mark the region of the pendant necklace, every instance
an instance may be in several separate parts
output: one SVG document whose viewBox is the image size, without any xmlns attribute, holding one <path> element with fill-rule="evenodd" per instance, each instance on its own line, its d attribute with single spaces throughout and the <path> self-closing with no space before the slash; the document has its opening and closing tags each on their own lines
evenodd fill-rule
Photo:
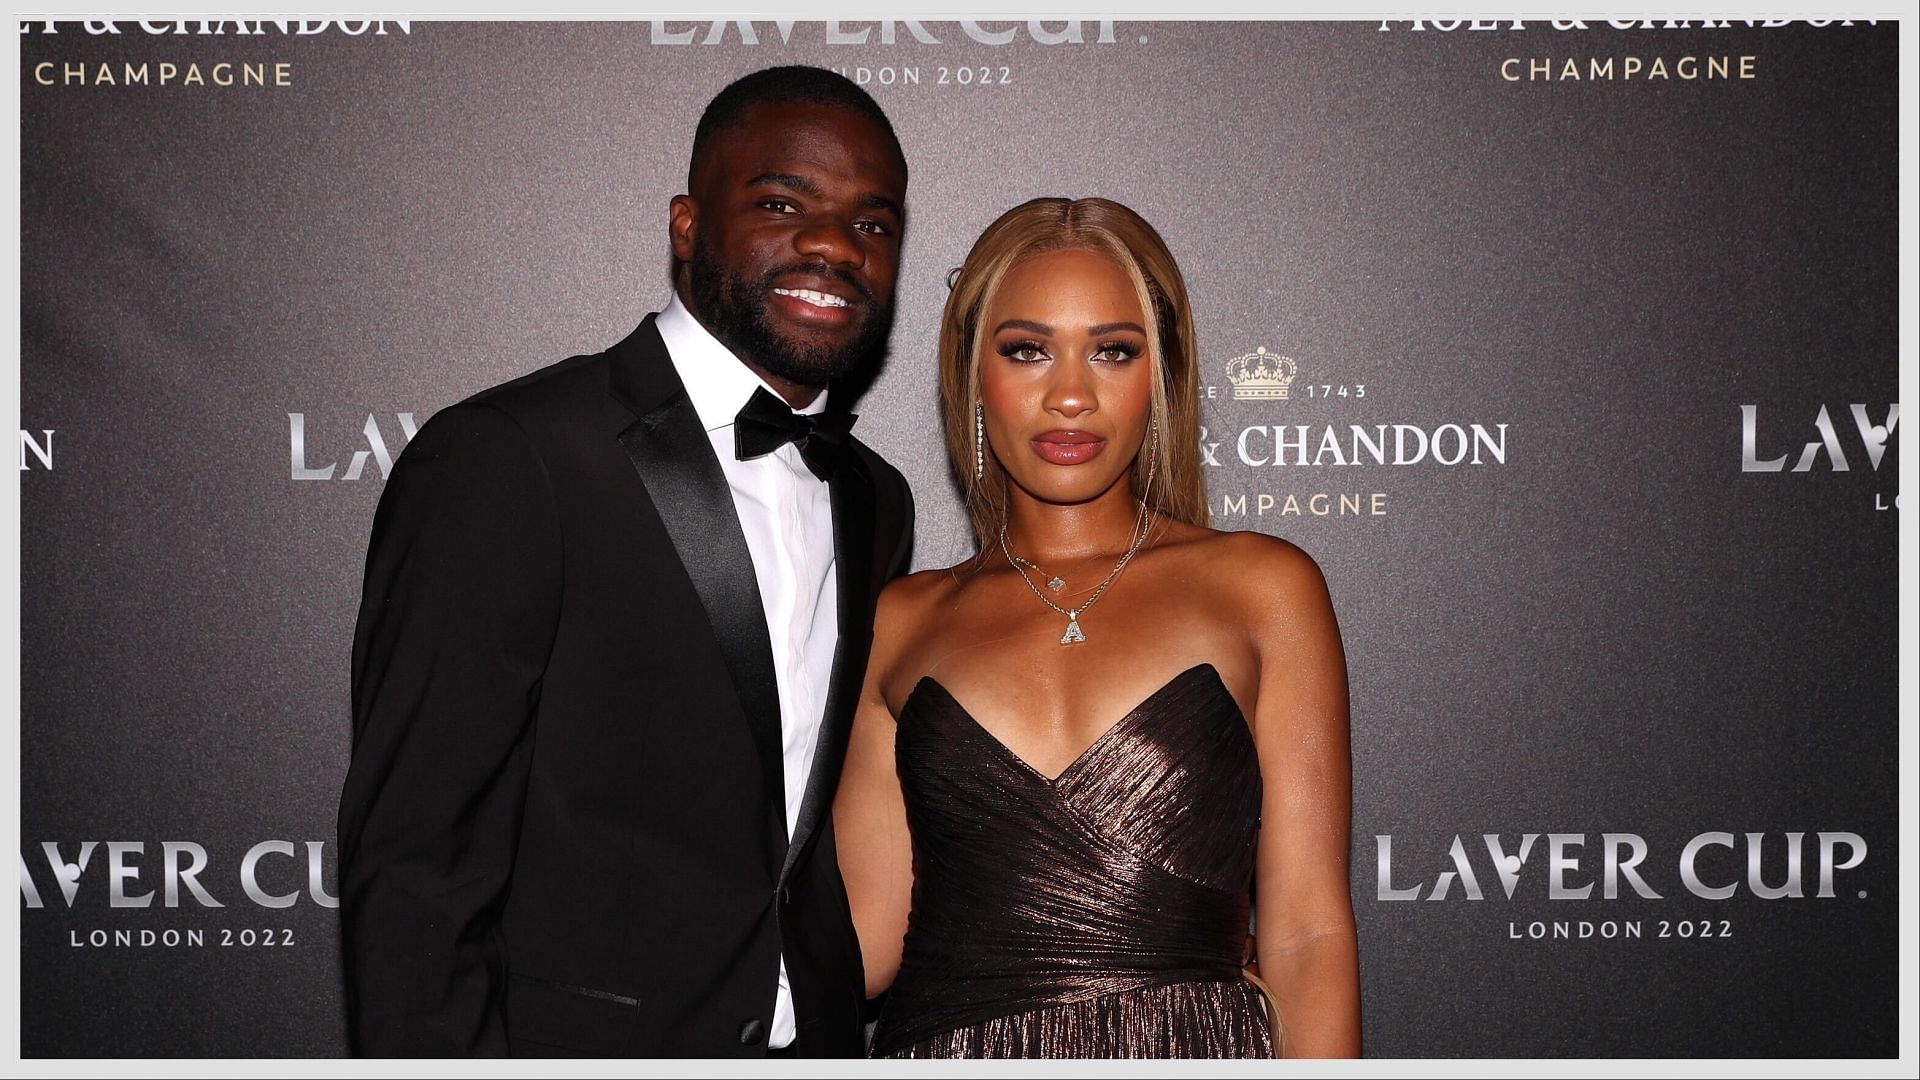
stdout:
<svg viewBox="0 0 1920 1080">
<path fill-rule="evenodd" d="M 1056 575 L 1050 575 L 1045 583 L 1048 589 L 1058 595 L 1067 584 L 1064 579 Z M 1023 557 L 1015 555 L 1008 556 L 1019 566 L 1027 568 L 1044 575 L 1046 571 L 1037 564 Z"/>
<path fill-rule="evenodd" d="M 1078 621 L 1079 617 L 1103 595 L 1138 551 L 1151 530 L 1152 512 L 1142 501 L 1140 516 L 1132 543 L 1103 581 L 1082 604 L 1072 609 L 1063 608 L 1042 592 L 1028 576 L 1022 564 L 1039 567 L 1012 554 L 1006 542 L 1006 524 L 1003 520 L 999 535 L 1000 546 L 1009 563 L 1034 595 L 1051 609 L 1068 618 L 1068 624 L 1058 643 L 1064 646 L 1087 641 Z M 1057 577 L 1046 583 L 1056 591 L 1066 583 Z"/>
</svg>

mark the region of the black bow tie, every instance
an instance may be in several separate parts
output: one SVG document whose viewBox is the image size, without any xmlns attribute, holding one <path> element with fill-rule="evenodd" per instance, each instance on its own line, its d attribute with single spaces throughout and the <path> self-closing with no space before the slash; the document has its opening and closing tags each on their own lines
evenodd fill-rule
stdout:
<svg viewBox="0 0 1920 1080">
<path fill-rule="evenodd" d="M 794 443 L 808 469 L 822 481 L 828 480 L 843 459 L 850 429 L 858 416 L 845 413 L 799 414 L 792 411 L 785 403 L 762 387 L 757 389 L 735 418 L 736 457 L 743 461 L 761 457 L 788 443 Z"/>
</svg>

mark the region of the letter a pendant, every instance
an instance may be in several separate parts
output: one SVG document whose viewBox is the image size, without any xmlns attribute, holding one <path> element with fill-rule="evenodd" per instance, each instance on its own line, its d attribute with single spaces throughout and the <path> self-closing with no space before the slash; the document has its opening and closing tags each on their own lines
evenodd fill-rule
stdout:
<svg viewBox="0 0 1920 1080">
<path fill-rule="evenodd" d="M 1077 621 L 1077 616 L 1070 616 L 1070 621 L 1064 633 L 1059 642 L 1062 646 L 1087 641 Z"/>
</svg>

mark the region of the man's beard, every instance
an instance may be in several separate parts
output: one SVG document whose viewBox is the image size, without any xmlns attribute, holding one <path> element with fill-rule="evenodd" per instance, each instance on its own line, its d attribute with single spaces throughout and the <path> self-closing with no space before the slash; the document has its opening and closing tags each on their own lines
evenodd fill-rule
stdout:
<svg viewBox="0 0 1920 1080">
<path fill-rule="evenodd" d="M 880 307 L 869 292 L 843 273 L 808 263 L 775 268 L 756 283 L 734 273 L 704 244 L 697 240 L 689 268 L 691 297 L 705 327 L 737 356 L 782 379 L 801 386 L 822 387 L 859 369 L 885 345 L 892 322 L 892 306 Z M 851 340 L 839 347 L 813 345 L 783 337 L 770 321 L 768 306 L 776 278 L 793 272 L 836 277 L 853 295 L 849 301 L 861 307 L 864 315 Z"/>
</svg>

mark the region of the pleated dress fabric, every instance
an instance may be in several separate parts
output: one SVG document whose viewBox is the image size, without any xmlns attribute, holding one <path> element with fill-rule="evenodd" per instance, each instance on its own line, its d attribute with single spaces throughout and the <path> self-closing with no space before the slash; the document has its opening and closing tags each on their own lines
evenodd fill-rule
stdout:
<svg viewBox="0 0 1920 1080">
<path fill-rule="evenodd" d="M 899 716 L 895 751 L 913 837 L 915 882 L 902 962 L 874 1032 L 874 1056 L 1102 1058 L 1271 1057 L 1273 1042 L 1260 994 L 1242 975 L 1261 800 L 1261 780 L 1252 736 L 1238 707 L 1211 664 L 1183 671 L 1116 723 L 1054 779 L 1036 771 L 978 724 L 947 690 L 929 676 L 914 687 Z"/>
</svg>

